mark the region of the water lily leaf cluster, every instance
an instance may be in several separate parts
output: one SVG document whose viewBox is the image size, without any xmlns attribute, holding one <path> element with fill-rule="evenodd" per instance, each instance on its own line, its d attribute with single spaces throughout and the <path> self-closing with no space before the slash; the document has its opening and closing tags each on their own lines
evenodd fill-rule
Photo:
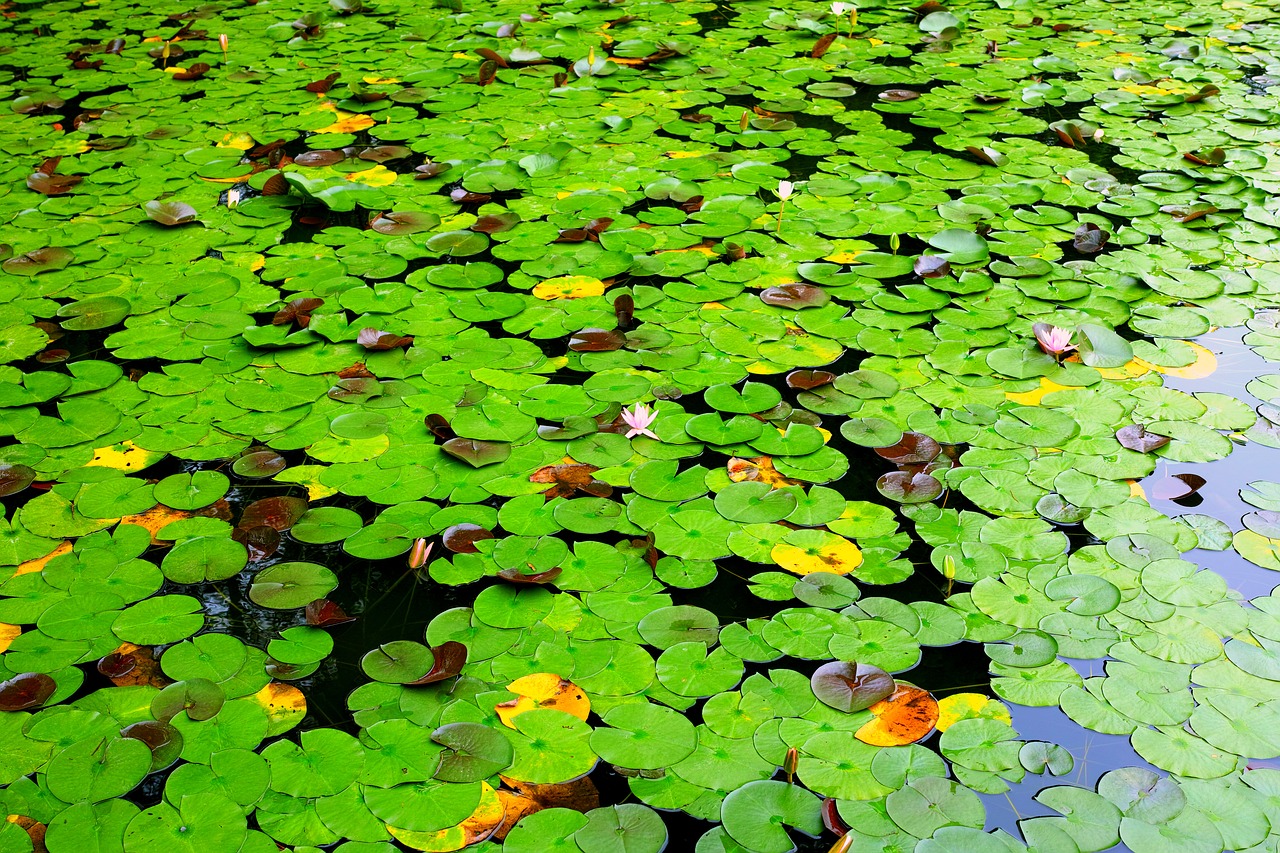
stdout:
<svg viewBox="0 0 1280 853">
<path fill-rule="evenodd" d="M 1235 395 L 1215 386 L 1210 329 L 1245 326 L 1244 345 L 1278 361 L 1277 25 L 1265 4 L 957 3 L 919 6 L 679 2 L 415 5 L 398 0 L 178 5 L 16 3 L 0 20 L 0 136 L 8 156 L 0 197 L 0 648 L 0 849 L 71 851 L 548 850 L 788 853 L 808 836 L 856 850 L 1264 850 L 1276 846 L 1280 626 L 1275 594 L 1245 598 L 1202 564 L 1205 552 L 1234 550 L 1258 577 L 1280 569 L 1280 485 L 1260 478 L 1243 491 L 1244 517 L 1161 511 L 1214 489 L 1211 462 L 1280 446 L 1280 377 L 1264 372 Z M 1064 726 L 1128 739 L 1135 765 L 1071 777 L 1086 757 L 1016 729 L 1025 708 L 1060 709 Z M 1030 786 L 1046 813 L 996 827 L 983 797 Z M 410 586 L 423 629 L 388 635 L 377 606 Z M 974 659 L 982 684 L 946 679 Z"/>
</svg>

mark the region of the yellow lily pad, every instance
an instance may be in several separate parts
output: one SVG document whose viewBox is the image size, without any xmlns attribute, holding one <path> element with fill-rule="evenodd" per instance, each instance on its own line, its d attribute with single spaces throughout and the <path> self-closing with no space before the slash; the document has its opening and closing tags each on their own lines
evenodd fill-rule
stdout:
<svg viewBox="0 0 1280 853">
<path fill-rule="evenodd" d="M 781 567 L 802 576 L 819 572 L 824 572 L 843 575 L 857 568 L 863 561 L 863 555 L 854 543 L 843 537 L 826 531 L 805 529 L 791 532 L 784 540 L 773 547 L 771 557 Z"/>
<path fill-rule="evenodd" d="M 539 708 L 563 711 L 585 721 L 590 713 L 590 701 L 582 689 L 558 674 L 550 673 L 535 673 L 515 680 L 506 687 L 511 692 L 517 694 L 518 698 L 496 705 L 495 710 L 502 722 L 510 728 L 515 728 L 512 720 L 521 713 Z"/>
<path fill-rule="evenodd" d="M 533 288 L 533 295 L 537 298 L 544 300 L 573 299 L 602 295 L 605 290 L 605 284 L 599 279 L 588 276 L 575 275 L 555 277 L 542 282 Z"/>
</svg>

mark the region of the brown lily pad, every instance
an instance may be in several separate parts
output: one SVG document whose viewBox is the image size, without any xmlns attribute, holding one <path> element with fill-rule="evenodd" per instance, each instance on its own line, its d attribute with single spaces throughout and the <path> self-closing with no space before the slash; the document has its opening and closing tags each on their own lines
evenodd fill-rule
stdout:
<svg viewBox="0 0 1280 853">
<path fill-rule="evenodd" d="M 69 249 L 58 247 L 46 247 L 15 256 L 10 257 L 0 265 L 4 271 L 11 274 L 33 276 L 45 271 L 55 271 L 63 269 L 74 260 L 74 253 Z"/>
<path fill-rule="evenodd" d="M 158 200 L 147 202 L 144 207 L 148 218 L 166 227 L 172 227 L 197 221 L 199 215 L 195 208 L 188 204 L 180 202 L 162 202 Z"/>
<path fill-rule="evenodd" d="M 477 553 L 479 549 L 475 546 L 476 542 L 495 538 L 493 532 L 486 528 L 472 523 L 459 523 L 446 528 L 441 534 L 441 539 L 445 548 L 453 552 L 462 554 Z"/>
<path fill-rule="evenodd" d="M 458 675 L 465 664 L 468 656 L 468 650 L 462 643 L 454 641 L 448 641 L 438 646 L 430 647 L 435 661 L 433 666 L 424 676 L 407 684 L 411 686 L 419 686 L 438 682 Z"/>
<path fill-rule="evenodd" d="M 761 293 L 760 298 L 764 303 L 772 306 L 797 309 L 820 307 L 829 303 L 831 299 L 830 295 L 820 287 L 804 284 L 788 284 L 764 289 Z"/>
<path fill-rule="evenodd" d="M 1084 254 L 1097 254 L 1104 249 L 1110 237 L 1110 232 L 1103 229 L 1092 223 L 1082 223 L 1074 233 L 1072 244 L 1075 249 Z"/>
<path fill-rule="evenodd" d="M 835 374 L 828 371 L 803 369 L 792 371 L 785 376 L 788 387 L 799 390 L 810 390 L 830 384 L 836 379 Z"/>
<path fill-rule="evenodd" d="M 1205 478 L 1196 474 L 1184 473 L 1172 475 L 1156 482 L 1151 488 L 1151 495 L 1158 499 L 1177 501 L 1195 495 L 1207 482 Z"/>
<path fill-rule="evenodd" d="M 916 432 L 906 432 L 896 444 L 885 447 L 876 448 L 875 453 L 883 458 L 900 465 L 915 465 L 928 463 L 938 457 L 941 452 L 941 445 L 934 439 L 924 434 Z"/>
<path fill-rule="evenodd" d="M 511 448 L 509 443 L 461 438 L 451 438 L 442 445 L 443 450 L 458 459 L 476 468 L 505 461 L 511 454 Z"/>
<path fill-rule="evenodd" d="M 392 333 L 384 332 L 371 328 L 365 328 L 358 333 L 357 343 L 369 351 L 386 351 L 399 348 L 407 348 L 413 345 L 413 336 L 402 336 Z"/>
<path fill-rule="evenodd" d="M 25 465 L 0 463 L 0 497 L 5 497 L 23 491 L 35 480 L 36 474 L 35 470 Z"/>
<path fill-rule="evenodd" d="M 0 711 L 19 711 L 43 705 L 56 691 L 57 685 L 53 678 L 43 673 L 22 673 L 0 683 Z"/>
<path fill-rule="evenodd" d="M 878 667 L 854 662 L 833 661 L 818 667 L 811 678 L 811 685 L 814 693 L 820 701 L 829 706 L 848 713 L 861 711 L 890 696 L 894 692 L 895 682 L 891 675 Z"/>
<path fill-rule="evenodd" d="M 241 527 L 235 528 L 232 532 L 232 539 L 245 545 L 250 563 L 259 562 L 268 558 L 275 554 L 281 542 L 280 532 L 268 525 L 259 525 L 249 528 Z"/>
<path fill-rule="evenodd" d="M 500 570 L 496 576 L 509 582 L 523 584 L 542 584 L 551 582 L 560 576 L 563 568 L 555 567 L 544 571 L 528 573 L 524 573 L 515 568 Z"/>
<path fill-rule="evenodd" d="M 578 352 L 611 352 L 622 348 L 626 340 L 620 331 L 589 328 L 575 333 L 570 337 L 569 349 Z"/>
<path fill-rule="evenodd" d="M 942 278 L 950 274 L 951 268 L 948 260 L 944 257 L 931 255 L 923 255 L 914 262 L 913 273 L 922 278 Z"/>
<path fill-rule="evenodd" d="M 249 529 L 263 524 L 281 532 L 286 531 L 293 527 L 308 509 L 307 501 L 296 497 L 282 496 L 258 500 L 246 507 L 241 517 L 240 526 Z"/>
<path fill-rule="evenodd" d="M 295 165 L 309 168 L 329 166 L 334 165 L 346 159 L 346 154 L 339 150 L 315 150 L 300 153 L 294 160 Z"/>
<path fill-rule="evenodd" d="M 1170 441 L 1169 437 L 1149 432 L 1141 425 L 1130 425 L 1119 430 L 1115 435 L 1118 442 L 1125 448 L 1139 452 L 1146 453 L 1167 445 Z"/>
<path fill-rule="evenodd" d="M 309 323 L 312 312 L 324 304 L 324 299 L 316 297 L 300 297 L 290 301 L 274 315 L 271 321 L 273 325 L 282 325 L 297 321 L 300 327 L 305 328 Z"/>
<path fill-rule="evenodd" d="M 327 599 L 318 599 L 306 605 L 305 612 L 306 624 L 313 627 L 331 627 L 356 621 L 356 617 L 348 615 L 340 606 Z"/>
<path fill-rule="evenodd" d="M 68 193 L 83 181 L 83 176 L 49 174 L 37 171 L 26 178 L 27 187 L 39 193 L 50 196 Z"/>
</svg>

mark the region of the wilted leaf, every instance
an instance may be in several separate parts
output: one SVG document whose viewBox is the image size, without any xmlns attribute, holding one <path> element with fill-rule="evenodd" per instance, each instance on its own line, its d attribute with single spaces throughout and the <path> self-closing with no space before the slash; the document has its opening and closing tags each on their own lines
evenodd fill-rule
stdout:
<svg viewBox="0 0 1280 853">
<path fill-rule="evenodd" d="M 445 548 L 455 553 L 467 554 L 479 552 L 474 543 L 476 542 L 495 538 L 493 532 L 481 526 L 469 523 L 459 523 L 446 528 L 441 534 L 441 540 Z"/>
<path fill-rule="evenodd" d="M 176 71 L 171 75 L 173 79 L 181 81 L 191 81 L 200 79 L 212 69 L 208 63 L 198 62 L 190 65 L 184 70 Z"/>
<path fill-rule="evenodd" d="M 861 727 L 855 735 L 858 739 L 873 746 L 892 747 L 914 743 L 928 736 L 933 730 L 939 718 L 938 702 L 925 690 L 899 682 L 891 695 L 868 708 L 875 718 Z"/>
<path fill-rule="evenodd" d="M 0 711 L 10 712 L 23 710 L 40 706 L 54 694 L 58 684 L 49 676 L 43 673 L 28 672 L 20 674 L 0 683 Z"/>
<path fill-rule="evenodd" d="M 299 326 L 304 328 L 309 324 L 311 313 L 323 305 L 325 300 L 317 297 L 300 297 L 292 300 L 277 312 L 272 319 L 272 325 L 282 325 L 297 321 Z"/>
<path fill-rule="evenodd" d="M 459 674 L 466 662 L 468 655 L 467 646 L 455 641 L 449 641 L 430 649 L 434 659 L 433 665 L 429 671 L 419 679 L 407 683 L 411 686 L 417 686 L 429 684 L 451 678 Z"/>
<path fill-rule="evenodd" d="M 951 268 L 949 261 L 942 256 L 924 255 L 916 260 L 913 266 L 914 273 L 921 278 L 941 278 L 950 274 Z"/>
<path fill-rule="evenodd" d="M 540 708 L 547 708 L 562 711 L 584 720 L 588 718 L 592 704 L 582 689 L 560 675 L 552 673 L 536 673 L 519 678 L 508 685 L 507 689 L 519 698 L 497 704 L 494 709 L 504 724 L 514 729 L 512 720 L 521 713 Z"/>
<path fill-rule="evenodd" d="M 852 662 L 835 661 L 820 666 L 811 677 L 811 686 L 818 699 L 831 707 L 850 713 L 863 710 L 888 697 L 895 691 L 895 681 L 886 671 L 874 666 Z"/>
<path fill-rule="evenodd" d="M 73 261 L 75 256 L 71 250 L 59 247 L 46 247 L 15 256 L 10 257 L 0 265 L 4 271 L 11 274 L 33 276 L 45 271 L 55 271 L 63 269 Z"/>
<path fill-rule="evenodd" d="M 1185 160 L 1201 165 L 1216 166 L 1221 165 L 1225 162 L 1226 156 L 1224 149 L 1218 147 L 1210 149 L 1204 148 L 1189 152 L 1184 152 L 1182 156 Z"/>
<path fill-rule="evenodd" d="M 0 497 L 5 497 L 19 492 L 27 488 L 35 479 L 36 474 L 35 470 L 25 465 L 0 463 Z"/>
<path fill-rule="evenodd" d="M 1073 240 L 1073 247 L 1078 251 L 1084 254 L 1096 254 L 1102 251 L 1111 236 L 1109 232 L 1092 223 L 1084 223 L 1079 226 L 1074 233 Z"/>
<path fill-rule="evenodd" d="M 66 175 L 48 174 L 44 172 L 37 172 L 30 175 L 26 180 L 27 187 L 42 194 L 51 196 L 64 194 L 69 192 L 83 181 L 83 177 L 75 175 Z"/>
<path fill-rule="evenodd" d="M 383 332 L 372 328 L 364 328 L 358 333 L 357 343 L 369 351 L 385 351 L 400 348 L 407 348 L 413 345 L 413 336 L 402 336 L 392 333 Z"/>
<path fill-rule="evenodd" d="M 811 390 L 815 388 L 830 384 L 836 379 L 835 374 L 828 371 L 816 370 L 794 370 L 787 374 L 786 381 L 788 387 L 799 390 Z"/>
<path fill-rule="evenodd" d="M 811 50 L 810 55 L 811 58 L 821 58 L 829 49 L 837 37 L 836 33 L 827 33 L 818 39 Z"/>
<path fill-rule="evenodd" d="M 346 159 L 346 152 L 339 150 L 313 150 L 300 153 L 294 159 L 294 164 L 303 167 L 321 167 L 334 165 Z"/>
<path fill-rule="evenodd" d="M 570 337 L 569 349 L 578 352 L 611 352 L 622 348 L 625 343 L 625 339 L 621 332 L 594 328 L 588 328 L 575 333 Z"/>
<path fill-rule="evenodd" d="M 498 577 L 509 582 L 525 584 L 542 584 L 551 582 L 560 576 L 563 570 L 558 566 L 547 570 L 528 573 L 523 573 L 517 568 L 502 569 L 497 573 Z"/>
<path fill-rule="evenodd" d="M 1169 437 L 1149 432 L 1141 425 L 1131 425 L 1121 428 L 1115 435 L 1118 442 L 1126 448 L 1142 453 L 1146 453 L 1167 445 L 1170 441 Z"/>
<path fill-rule="evenodd" d="M 169 227 L 190 223 L 196 221 L 199 214 L 192 206 L 181 202 L 148 201 L 144 206 L 148 217 L 159 224 Z"/>
<path fill-rule="evenodd" d="M 1160 211 L 1171 215 L 1176 221 L 1184 223 L 1194 221 L 1210 214 L 1219 212 L 1219 207 L 1206 203 L 1197 203 L 1188 205 L 1165 205 L 1160 207 Z"/>
<path fill-rule="evenodd" d="M 876 483 L 877 490 L 887 498 L 907 504 L 931 501 L 941 495 L 944 489 L 942 483 L 929 474 L 894 471 L 881 476 Z"/>
<path fill-rule="evenodd" d="M 831 298 L 829 294 L 821 288 L 813 285 L 801 284 L 789 284 L 767 288 L 760 293 L 761 300 L 769 305 L 780 307 L 797 309 L 815 307 L 819 307 L 830 302 Z"/>
<path fill-rule="evenodd" d="M 308 506 L 307 501 L 297 497 L 283 496 L 258 500 L 246 507 L 240 519 L 240 527 L 251 528 L 261 525 L 265 525 L 282 532 L 292 528 L 307 510 Z"/>
<path fill-rule="evenodd" d="M 318 599 L 307 604 L 305 610 L 305 616 L 306 624 L 315 627 L 331 627 L 356 621 L 356 617 L 348 615 L 340 606 L 327 599 Z"/>
<path fill-rule="evenodd" d="M 941 452 L 941 445 L 929 436 L 915 432 L 906 432 L 896 444 L 887 447 L 875 448 L 875 453 L 883 458 L 900 465 L 924 464 L 933 461 Z"/>
</svg>

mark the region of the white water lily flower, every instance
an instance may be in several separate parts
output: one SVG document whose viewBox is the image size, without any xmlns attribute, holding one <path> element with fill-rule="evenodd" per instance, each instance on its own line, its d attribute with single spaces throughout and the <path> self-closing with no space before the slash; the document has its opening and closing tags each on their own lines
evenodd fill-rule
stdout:
<svg viewBox="0 0 1280 853">
<path fill-rule="evenodd" d="M 794 195 L 795 189 L 795 184 L 790 181 L 783 180 L 779 182 L 776 194 L 781 201 L 786 201 Z"/>
<path fill-rule="evenodd" d="M 833 2 L 831 5 L 831 11 L 838 16 L 843 16 L 857 9 L 856 5 L 852 3 L 838 2 Z"/>
</svg>

